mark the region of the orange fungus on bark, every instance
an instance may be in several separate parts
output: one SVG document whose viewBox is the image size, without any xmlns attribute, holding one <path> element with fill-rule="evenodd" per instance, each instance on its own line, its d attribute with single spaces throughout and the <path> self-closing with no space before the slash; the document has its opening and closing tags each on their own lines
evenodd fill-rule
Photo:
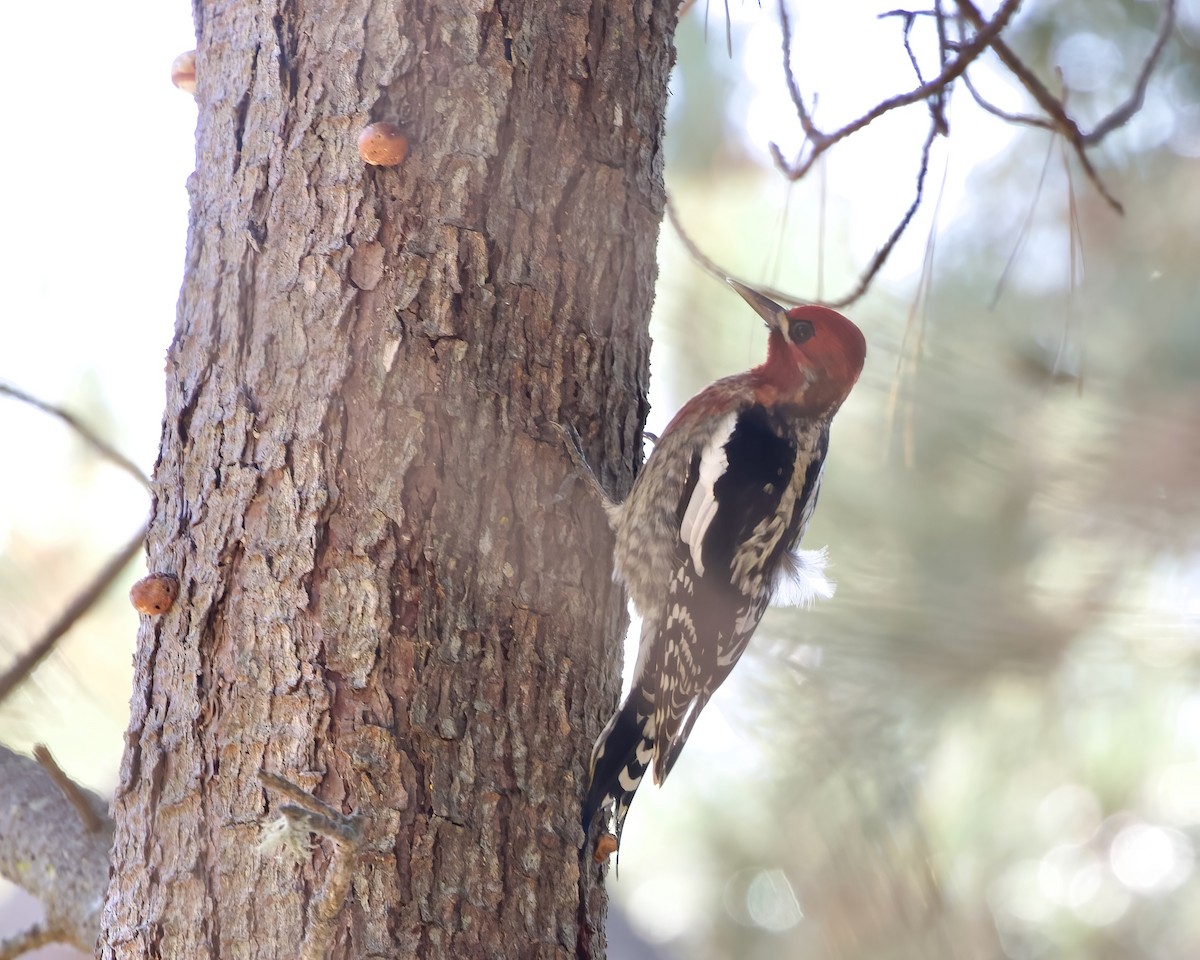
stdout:
<svg viewBox="0 0 1200 960">
<path fill-rule="evenodd" d="M 171 81 L 177 87 L 194 95 L 196 86 L 196 50 L 190 50 L 176 57 L 171 66 Z"/>
<path fill-rule="evenodd" d="M 130 599 L 133 606 L 139 613 L 155 616 L 160 615 L 170 609 L 178 595 L 179 589 L 178 579 L 168 574 L 152 574 L 136 582 L 130 590 Z"/>
<path fill-rule="evenodd" d="M 408 151 L 408 141 L 400 128 L 393 124 L 385 122 L 375 122 L 364 128 L 358 139 L 358 149 L 361 159 L 369 165 L 384 166 L 396 166 L 406 158 Z"/>
</svg>

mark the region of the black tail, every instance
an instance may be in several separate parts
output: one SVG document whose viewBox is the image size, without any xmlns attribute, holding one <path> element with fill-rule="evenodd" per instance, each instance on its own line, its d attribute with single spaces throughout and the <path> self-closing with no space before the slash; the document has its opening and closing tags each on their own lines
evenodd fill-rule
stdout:
<svg viewBox="0 0 1200 960">
<path fill-rule="evenodd" d="M 583 809 L 583 829 L 587 835 L 598 812 L 610 803 L 614 805 L 615 835 L 619 839 L 624 820 L 635 793 L 652 759 L 655 739 L 654 708 L 640 691 L 634 690 L 600 735 L 593 750 L 591 765 L 591 780 Z"/>
</svg>

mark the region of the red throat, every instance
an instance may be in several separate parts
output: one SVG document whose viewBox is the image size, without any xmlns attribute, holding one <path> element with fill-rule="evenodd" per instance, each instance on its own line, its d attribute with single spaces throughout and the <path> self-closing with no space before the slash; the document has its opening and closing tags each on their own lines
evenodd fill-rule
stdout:
<svg viewBox="0 0 1200 960">
<path fill-rule="evenodd" d="M 816 330 L 812 338 L 800 344 L 791 344 L 778 327 L 772 327 L 769 336 L 767 357 L 764 363 L 753 371 L 756 395 L 761 402 L 794 404 L 814 414 L 834 411 L 839 407 L 859 378 L 865 359 L 866 350 L 865 339 L 856 325 L 833 310 L 816 306 L 802 306 L 787 312 L 789 318 L 810 320 Z"/>
<path fill-rule="evenodd" d="M 792 346 L 788 343 L 780 330 L 772 328 L 769 333 L 767 355 L 766 360 L 752 371 L 757 377 L 763 387 L 772 387 L 781 392 L 793 392 L 801 389 L 805 381 L 805 374 L 798 363 Z"/>
</svg>

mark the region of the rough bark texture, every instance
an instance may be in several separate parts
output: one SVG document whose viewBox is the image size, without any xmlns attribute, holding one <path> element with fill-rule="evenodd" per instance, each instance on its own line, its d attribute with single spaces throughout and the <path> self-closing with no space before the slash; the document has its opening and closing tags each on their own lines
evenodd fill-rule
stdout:
<svg viewBox="0 0 1200 960">
<path fill-rule="evenodd" d="M 662 199 L 660 150 L 674 8 L 662 2 L 428 3 L 228 0 L 197 4 L 199 128 L 185 284 L 167 369 L 168 396 L 149 545 L 150 570 L 179 576 L 180 601 L 140 634 L 127 748 L 115 804 L 114 868 L 102 924 L 102 957 L 293 957 L 314 927 L 314 899 L 330 857 L 326 842 L 299 866 L 258 850 L 260 824 L 276 802 L 255 779 L 260 767 L 283 774 L 341 810 L 365 816 L 366 838 L 332 944 L 332 956 L 511 957 L 599 955 L 603 897 L 578 849 L 581 783 L 591 742 L 615 702 L 623 597 L 610 581 L 611 539 L 598 506 L 587 503 L 545 421 L 575 422 L 610 488 L 623 494 L 639 455 L 648 361 L 647 320 Z M 410 134 L 411 156 L 397 169 L 364 168 L 354 142 L 370 120 L 396 121 Z"/>
</svg>

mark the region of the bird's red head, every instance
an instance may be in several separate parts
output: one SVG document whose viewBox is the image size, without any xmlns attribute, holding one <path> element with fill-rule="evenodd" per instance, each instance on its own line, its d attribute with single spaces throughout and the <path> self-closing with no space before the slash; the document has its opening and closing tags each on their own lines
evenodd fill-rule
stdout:
<svg viewBox="0 0 1200 960">
<path fill-rule="evenodd" d="M 866 342 L 862 333 L 854 323 L 832 309 L 814 305 L 802 305 L 788 310 L 762 294 L 733 280 L 728 281 L 766 322 L 769 330 L 768 355 L 764 364 L 752 371 L 759 400 L 768 404 L 794 404 L 813 414 L 836 411 L 859 378 L 866 357 Z"/>
</svg>

